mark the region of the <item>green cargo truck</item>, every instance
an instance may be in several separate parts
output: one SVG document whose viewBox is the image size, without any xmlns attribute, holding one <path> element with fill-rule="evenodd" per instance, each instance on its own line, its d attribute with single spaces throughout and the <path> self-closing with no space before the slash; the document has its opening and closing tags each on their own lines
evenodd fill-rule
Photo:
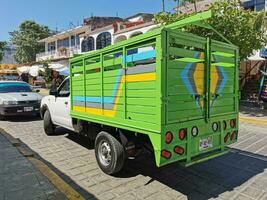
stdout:
<svg viewBox="0 0 267 200">
<path fill-rule="evenodd" d="M 239 88 L 239 61 L 238 48 L 221 36 L 226 42 L 221 42 L 180 31 L 182 27 L 192 24 L 206 28 L 213 29 L 204 20 L 211 17 L 211 12 L 207 11 L 160 28 L 94 52 L 74 57 L 70 62 L 70 102 L 71 116 L 77 130 L 95 140 L 95 152 L 98 164 L 105 173 L 112 174 L 121 170 L 125 159 L 135 156 L 140 148 L 145 147 L 153 151 L 156 164 L 159 167 L 178 161 L 183 165 L 188 166 L 225 154 L 227 150 L 227 145 L 236 142 L 238 134 Z"/>
</svg>

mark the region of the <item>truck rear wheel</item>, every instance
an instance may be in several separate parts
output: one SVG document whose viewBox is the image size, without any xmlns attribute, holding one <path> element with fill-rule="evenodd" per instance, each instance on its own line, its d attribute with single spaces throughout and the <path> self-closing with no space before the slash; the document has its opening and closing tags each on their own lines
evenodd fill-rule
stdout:
<svg viewBox="0 0 267 200">
<path fill-rule="evenodd" d="M 52 124 L 51 116 L 49 110 L 46 110 L 44 116 L 44 120 L 43 118 L 44 122 L 43 120 L 44 126 L 44 130 L 47 135 L 53 135 L 55 131 L 55 127 L 53 123 Z"/>
<path fill-rule="evenodd" d="M 110 134 L 106 132 L 102 131 L 97 136 L 95 142 L 95 154 L 97 162 L 102 171 L 107 174 L 114 174 L 120 171 L 123 167 L 125 159 L 125 154 L 124 149 L 121 143 L 114 137 Z"/>
</svg>

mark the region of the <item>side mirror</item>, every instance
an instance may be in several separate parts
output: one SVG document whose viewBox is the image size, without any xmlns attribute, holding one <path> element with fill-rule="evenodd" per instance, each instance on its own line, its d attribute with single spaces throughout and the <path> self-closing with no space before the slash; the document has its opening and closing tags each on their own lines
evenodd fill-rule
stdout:
<svg viewBox="0 0 267 200">
<path fill-rule="evenodd" d="M 58 93 L 57 89 L 52 89 L 49 91 L 49 95 L 56 96 L 58 95 Z"/>
</svg>

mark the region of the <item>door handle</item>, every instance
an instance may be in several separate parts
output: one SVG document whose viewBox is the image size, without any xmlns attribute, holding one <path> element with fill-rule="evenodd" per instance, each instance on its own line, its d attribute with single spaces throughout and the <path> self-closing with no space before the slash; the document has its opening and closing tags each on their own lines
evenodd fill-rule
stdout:
<svg viewBox="0 0 267 200">
<path fill-rule="evenodd" d="M 65 105 L 68 105 L 68 102 L 65 102 Z"/>
</svg>

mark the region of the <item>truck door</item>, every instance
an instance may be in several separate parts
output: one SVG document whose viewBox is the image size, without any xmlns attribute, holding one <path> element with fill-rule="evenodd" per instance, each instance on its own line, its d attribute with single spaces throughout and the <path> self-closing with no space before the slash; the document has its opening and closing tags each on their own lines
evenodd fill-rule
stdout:
<svg viewBox="0 0 267 200">
<path fill-rule="evenodd" d="M 63 127 L 72 128 L 72 126 L 70 114 L 70 97 L 69 79 L 65 79 L 65 80 L 61 85 L 58 90 L 58 95 L 56 96 L 54 105 L 53 110 L 51 114 L 52 114 L 56 123 L 57 124 L 63 126 Z"/>
<path fill-rule="evenodd" d="M 210 58 L 211 62 L 210 67 L 210 92 L 209 101 L 210 99 L 209 117 L 232 113 L 237 112 L 238 108 L 239 95 L 238 92 L 238 74 L 237 49 L 234 49 L 234 47 L 224 43 L 213 40 L 211 40 L 210 47 Z"/>
<path fill-rule="evenodd" d="M 206 110 L 206 84 L 205 86 L 206 74 L 205 72 L 206 68 L 206 44 L 207 42 L 205 38 L 200 37 L 176 31 L 172 32 L 170 31 L 169 39 L 167 45 L 167 70 L 165 83 L 166 83 L 166 98 L 167 103 L 166 110 L 166 120 L 167 124 L 185 121 L 205 118 Z"/>
</svg>

